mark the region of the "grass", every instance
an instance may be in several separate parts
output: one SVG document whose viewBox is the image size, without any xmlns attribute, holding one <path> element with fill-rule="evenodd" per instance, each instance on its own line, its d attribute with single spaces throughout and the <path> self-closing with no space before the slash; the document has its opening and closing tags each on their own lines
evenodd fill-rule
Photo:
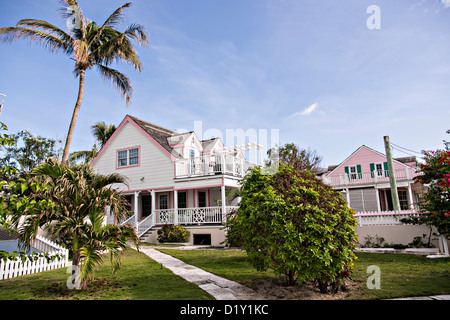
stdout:
<svg viewBox="0 0 450 320">
<path fill-rule="evenodd" d="M 0 280 L 0 300 L 138 300 L 210 300 L 214 298 L 196 286 L 173 274 L 170 270 L 163 268 L 145 255 L 134 250 L 127 250 L 122 259 L 122 266 L 118 273 L 111 275 L 110 265 L 106 256 L 94 279 L 86 290 L 70 290 L 65 287 L 69 275 L 64 268 L 6 280 Z M 347 299 L 385 299 L 402 297 L 450 294 L 450 259 L 428 259 L 422 256 L 398 254 L 357 253 L 358 258 L 351 276 L 353 280 L 359 284 L 359 289 L 351 292 Z M 271 272 L 256 272 L 247 261 L 245 253 L 240 251 L 222 250 L 188 250 L 162 249 L 160 250 L 186 262 L 223 277 L 251 287 L 260 280 L 265 280 L 277 277 Z M 378 265 L 381 271 L 381 290 L 369 290 L 365 284 L 369 275 L 366 271 L 369 265 Z"/>
<path fill-rule="evenodd" d="M 122 265 L 118 273 L 112 275 L 109 260 L 107 256 L 95 275 L 95 279 L 91 282 L 85 290 L 68 290 L 66 284 L 69 275 L 64 268 L 0 281 L 0 300 L 131 300 L 210 300 L 214 298 L 193 284 L 173 274 L 170 270 L 163 268 L 144 254 L 133 250 L 127 250 L 122 258 Z"/>
<path fill-rule="evenodd" d="M 450 294 L 450 258 L 431 259 L 421 256 L 402 254 L 357 253 L 358 258 L 351 276 L 352 280 L 359 284 L 359 289 L 351 292 L 347 299 L 357 300 L 364 299 L 386 299 L 404 297 Z M 214 250 L 160 250 L 188 263 L 228 279 L 236 281 L 250 287 L 257 281 L 275 277 L 271 271 L 263 273 L 255 271 L 247 261 L 245 253 L 240 251 Z M 368 289 L 366 283 L 370 274 L 365 273 L 369 265 L 377 265 L 381 271 L 381 289 Z"/>
</svg>

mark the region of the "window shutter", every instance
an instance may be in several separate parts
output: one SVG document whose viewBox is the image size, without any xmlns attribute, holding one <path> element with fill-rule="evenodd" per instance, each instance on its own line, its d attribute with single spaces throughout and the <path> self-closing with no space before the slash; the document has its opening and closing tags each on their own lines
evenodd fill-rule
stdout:
<svg viewBox="0 0 450 320">
<path fill-rule="evenodd" d="M 347 174 L 348 178 L 350 179 L 349 171 L 349 167 L 347 165 L 344 169 L 346 174 Z"/>
<path fill-rule="evenodd" d="M 361 165 L 358 164 L 357 167 L 358 179 L 362 179 L 362 170 Z"/>
<path fill-rule="evenodd" d="M 370 163 L 370 167 L 371 177 L 374 178 L 375 176 L 375 165 L 374 163 Z"/>
<path fill-rule="evenodd" d="M 388 163 L 386 162 L 384 162 L 384 166 L 385 176 L 388 177 L 389 177 L 389 173 L 388 169 L 389 171 Z"/>
</svg>

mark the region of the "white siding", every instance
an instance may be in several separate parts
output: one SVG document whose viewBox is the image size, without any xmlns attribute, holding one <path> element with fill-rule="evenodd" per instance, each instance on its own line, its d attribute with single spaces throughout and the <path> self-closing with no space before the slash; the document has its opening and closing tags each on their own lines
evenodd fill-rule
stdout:
<svg viewBox="0 0 450 320">
<path fill-rule="evenodd" d="M 120 187 L 121 190 L 136 190 L 166 187 L 173 186 L 174 166 L 169 156 L 163 152 L 160 148 L 151 141 L 140 131 L 127 121 L 107 147 L 93 166 L 95 170 L 102 174 L 118 173 L 128 178 L 129 189 L 125 186 Z M 137 167 L 123 168 L 117 169 L 116 150 L 133 147 L 140 147 L 140 165 Z M 141 182 L 142 176 L 144 178 Z"/>
</svg>

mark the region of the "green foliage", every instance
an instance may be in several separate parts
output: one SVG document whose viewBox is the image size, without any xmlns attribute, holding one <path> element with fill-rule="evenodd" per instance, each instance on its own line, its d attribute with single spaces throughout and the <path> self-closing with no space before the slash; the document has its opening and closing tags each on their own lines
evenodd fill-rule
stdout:
<svg viewBox="0 0 450 320">
<path fill-rule="evenodd" d="M 337 284 L 343 274 L 347 275 L 349 270 L 353 268 L 354 255 L 352 251 L 357 240 L 355 229 L 356 221 L 353 216 L 354 212 L 347 204 L 340 194 L 324 184 L 308 171 L 296 171 L 290 166 L 281 163 L 278 172 L 273 175 L 263 175 L 260 167 L 254 167 L 242 182 L 241 195 L 242 199 L 234 220 L 228 230 L 228 239 L 239 239 L 253 266 L 259 271 L 273 269 L 276 275 L 286 275 L 289 285 L 305 283 L 310 280 L 315 280 L 322 292 L 327 291 L 327 286 Z"/>
<path fill-rule="evenodd" d="M 0 180 L 0 187 L 4 190 L 0 196 L 0 224 L 9 231 L 17 230 L 19 221 L 23 220 L 19 239 L 24 248 L 28 249 L 32 241 L 36 236 L 40 228 L 48 231 L 56 242 L 69 249 L 73 259 L 73 265 L 80 266 L 80 278 L 82 287 L 86 287 L 88 281 L 92 279 L 96 268 L 102 262 L 101 251 L 109 251 L 113 273 L 120 267 L 120 253 L 126 248 L 127 242 L 131 240 L 138 246 L 139 241 L 135 229 L 129 226 L 120 226 L 104 225 L 104 206 L 109 206 L 114 213 L 117 221 L 127 216 L 126 201 L 122 195 L 110 187 L 111 183 L 125 183 L 123 176 L 113 174 L 105 176 L 96 174 L 89 165 L 64 165 L 51 157 L 47 162 L 32 170 L 29 179 L 19 178 L 12 181 Z M 3 134 L 0 139 L 1 145 L 13 145 L 16 141 Z M 17 172 L 15 168 L 8 168 L 12 175 Z M 25 257 L 22 255 L 12 254 L 10 258 Z M 7 129 L 2 123 L 1 128 Z M 2 173 L 7 169 L 2 168 Z"/>
<path fill-rule="evenodd" d="M 66 256 L 62 253 L 54 253 L 52 254 L 48 252 L 39 253 L 37 252 L 33 252 L 28 254 L 24 251 L 14 251 L 11 253 L 4 251 L 0 251 L 0 260 L 2 260 L 6 262 L 7 260 L 14 261 L 19 261 L 19 260 L 23 263 L 27 261 L 27 260 L 31 262 L 37 260 L 41 258 L 45 258 L 48 263 L 54 261 L 55 259 L 60 260 L 64 258 Z"/>
<path fill-rule="evenodd" d="M 167 242 L 187 242 L 189 238 L 190 234 L 191 233 L 184 228 L 184 227 L 177 225 L 164 225 L 162 228 L 157 231 L 158 236 L 158 240 L 160 243 Z"/>
<path fill-rule="evenodd" d="M 63 141 L 43 137 L 39 135 L 37 136 L 29 131 L 27 130 L 23 130 L 15 134 L 9 136 L 14 142 L 3 148 L 0 148 L 3 154 L 0 163 L 3 165 L 8 165 L 22 171 L 28 172 L 51 157 L 59 158 L 63 151 L 57 146 Z"/>
<path fill-rule="evenodd" d="M 423 201 L 420 201 L 419 206 L 422 212 L 426 213 L 417 218 L 404 219 L 400 221 L 407 223 L 424 224 L 435 227 L 442 236 L 450 237 L 450 144 L 444 140 L 445 147 L 443 150 L 429 151 L 424 152 L 425 163 L 420 164 L 420 171 L 422 174 L 417 177 L 416 181 L 422 183 L 427 187 L 427 191 L 423 197 Z"/>
<path fill-rule="evenodd" d="M 322 160 L 322 157 L 318 155 L 316 151 L 309 148 L 307 149 L 302 149 L 293 143 L 288 143 L 283 146 L 271 148 L 267 152 L 268 158 L 271 160 L 267 161 L 267 165 L 280 162 L 292 166 L 294 170 L 300 171 L 303 170 L 308 170 L 313 172 L 318 169 Z"/>
</svg>

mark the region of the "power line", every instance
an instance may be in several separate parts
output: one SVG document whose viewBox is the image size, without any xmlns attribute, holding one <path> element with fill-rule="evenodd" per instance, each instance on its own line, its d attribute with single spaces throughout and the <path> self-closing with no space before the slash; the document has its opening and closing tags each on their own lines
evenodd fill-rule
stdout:
<svg viewBox="0 0 450 320">
<path fill-rule="evenodd" d="M 391 146 L 392 149 L 406 154 L 412 156 L 416 156 L 412 154 L 402 150 L 395 147 Z"/>
<path fill-rule="evenodd" d="M 410 152 L 411 152 L 422 155 L 422 153 L 420 152 L 415 151 L 401 146 L 395 144 L 391 142 L 391 145 L 396 147 L 399 148 L 406 150 Z M 403 151 L 398 149 L 397 149 L 399 151 Z"/>
</svg>

